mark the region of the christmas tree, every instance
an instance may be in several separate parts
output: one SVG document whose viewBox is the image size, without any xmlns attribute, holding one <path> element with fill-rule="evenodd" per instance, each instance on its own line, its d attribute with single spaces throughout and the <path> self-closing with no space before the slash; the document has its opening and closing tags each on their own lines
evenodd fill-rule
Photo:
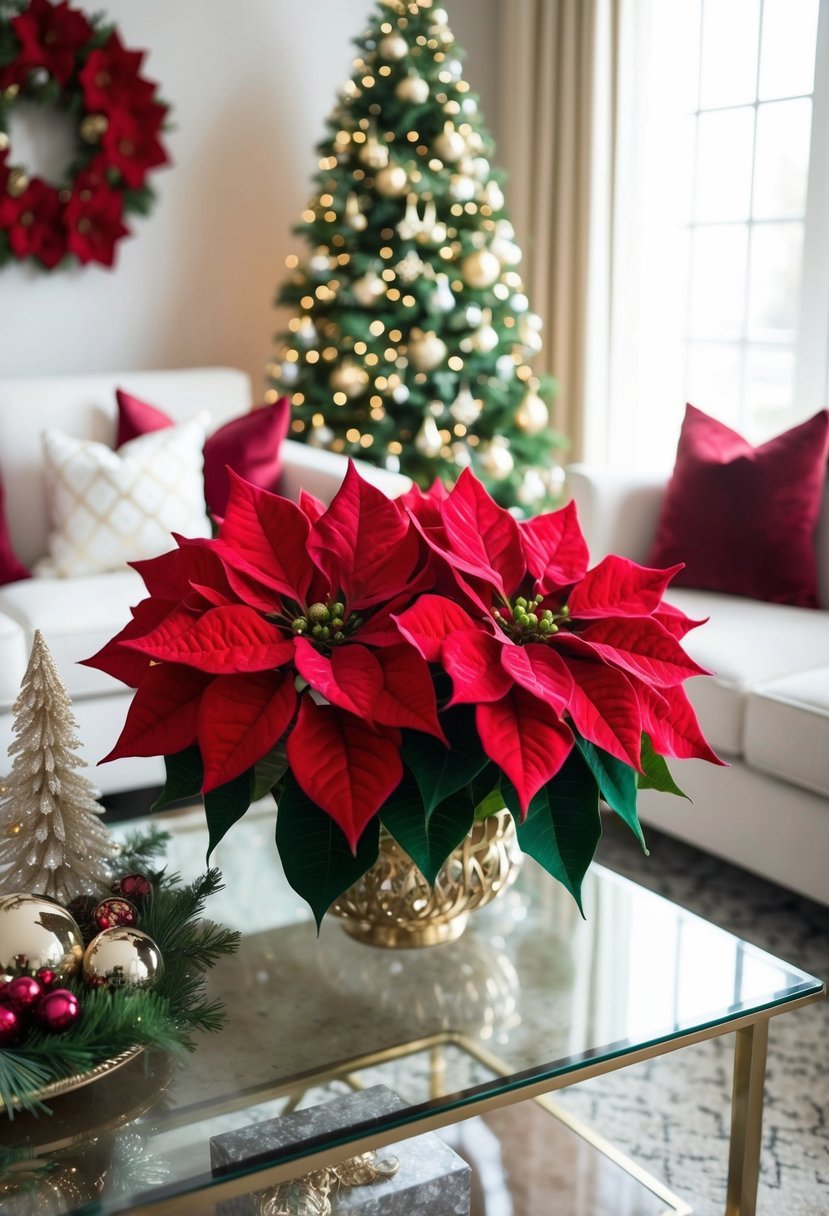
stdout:
<svg viewBox="0 0 829 1216">
<path fill-rule="evenodd" d="M 15 739 L 8 750 L 14 760 L 10 776 L 5 779 L 0 796 L 0 894 L 21 892 L 46 895 L 66 904 L 79 894 L 96 893 L 107 888 L 109 880 L 105 860 L 116 850 L 98 816 L 102 813 L 91 783 L 75 770 L 86 764 L 77 754 L 77 725 L 71 710 L 71 701 L 40 631 L 36 631 L 29 662 L 13 712 Z"/>
<path fill-rule="evenodd" d="M 277 353 L 268 370 L 274 393 L 289 392 L 293 405 L 292 437 L 404 472 L 425 488 L 438 476 L 451 481 L 468 465 L 501 504 L 531 512 L 547 507 L 558 491 L 560 474 L 552 454 L 561 441 L 550 428 L 549 407 L 527 360 L 541 349 L 540 318 L 530 311 L 518 267 L 522 255 L 506 212 L 501 174 L 490 166 L 493 144 L 480 119 L 477 100 L 462 77 L 461 53 L 448 26 L 446 12 L 427 1 L 382 0 L 358 46 L 353 76 L 343 87 L 320 145 L 314 194 L 297 229 L 311 249 L 308 258 L 288 257 L 289 274 L 277 301 L 294 309 L 287 332 L 277 335 Z"/>
</svg>

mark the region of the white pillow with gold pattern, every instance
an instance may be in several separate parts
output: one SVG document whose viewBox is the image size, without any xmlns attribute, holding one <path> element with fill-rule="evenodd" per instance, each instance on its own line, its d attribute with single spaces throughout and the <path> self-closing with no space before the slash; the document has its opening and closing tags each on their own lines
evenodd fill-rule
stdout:
<svg viewBox="0 0 829 1216">
<path fill-rule="evenodd" d="M 203 487 L 203 449 L 206 433 L 206 414 L 182 424 L 143 435 L 113 451 L 103 443 L 73 437 L 53 428 L 42 433 L 48 511 L 50 523 L 49 556 L 36 564 L 35 574 L 64 576 L 87 575 L 118 569 L 130 561 L 151 558 L 173 547 L 171 531 L 194 537 L 210 536 L 210 523 L 205 511 Z"/>
</svg>

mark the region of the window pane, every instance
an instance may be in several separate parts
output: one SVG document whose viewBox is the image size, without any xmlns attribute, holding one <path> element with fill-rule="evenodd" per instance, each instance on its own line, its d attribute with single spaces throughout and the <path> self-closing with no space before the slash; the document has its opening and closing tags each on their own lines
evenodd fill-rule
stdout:
<svg viewBox="0 0 829 1216">
<path fill-rule="evenodd" d="M 755 226 L 752 237 L 749 294 L 749 336 L 753 339 L 792 340 L 798 323 L 803 241 L 803 225 L 796 224 L 764 224 Z"/>
<path fill-rule="evenodd" d="M 660 19 L 668 23 L 673 47 L 679 50 L 671 65 L 672 82 L 681 111 L 696 111 L 699 103 L 699 56 L 701 25 L 701 0 L 681 0 L 678 4 L 657 6 L 656 11 Z"/>
<path fill-rule="evenodd" d="M 700 108 L 708 108 L 753 102 L 756 95 L 757 56 L 759 36 L 759 0 L 704 0 L 703 9 Z"/>
<path fill-rule="evenodd" d="M 757 131 L 753 205 L 753 215 L 757 218 L 779 218 L 801 215 L 805 209 L 808 175 L 812 102 L 808 99 L 759 105 L 757 113 Z"/>
<path fill-rule="evenodd" d="M 740 418 L 742 351 L 737 345 L 693 342 L 688 345 L 687 399 L 690 403 L 720 419 L 728 425 L 739 427 Z"/>
<path fill-rule="evenodd" d="M 749 214 L 754 113 L 753 108 L 747 107 L 734 110 L 700 115 L 698 127 L 696 217 L 698 222 L 748 219 Z"/>
<path fill-rule="evenodd" d="M 743 335 L 745 282 L 747 247 L 747 229 L 742 226 L 700 228 L 693 233 L 692 271 L 691 336 L 702 337 L 740 339 Z"/>
<path fill-rule="evenodd" d="M 750 346 L 747 352 L 746 373 L 746 415 L 745 433 L 747 438 L 753 442 L 760 442 L 790 426 L 795 372 L 795 361 L 793 351 L 789 348 L 777 349 Z"/>
<path fill-rule="evenodd" d="M 765 99 L 811 93 L 813 88 L 819 0 L 765 0 L 763 14 L 759 97 Z"/>
</svg>

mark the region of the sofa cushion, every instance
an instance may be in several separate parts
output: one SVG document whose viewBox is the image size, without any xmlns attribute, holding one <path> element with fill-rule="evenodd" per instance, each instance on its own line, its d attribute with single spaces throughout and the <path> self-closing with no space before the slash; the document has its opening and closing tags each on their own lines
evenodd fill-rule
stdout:
<svg viewBox="0 0 829 1216">
<path fill-rule="evenodd" d="M 825 410 L 756 448 L 728 427 L 689 405 L 682 425 L 674 470 L 665 492 L 655 538 L 646 565 L 661 567 L 686 563 L 674 582 L 679 586 L 707 589 L 761 600 L 813 608 L 818 606 L 818 574 L 815 537 L 821 509 L 829 448 L 829 411 Z"/>
<path fill-rule="evenodd" d="M 0 587 L 0 712 L 9 709 L 16 698 L 28 659 L 35 629 L 42 631 L 71 697 L 80 698 L 124 692 L 123 685 L 99 671 L 78 665 L 80 660 L 93 654 L 129 621 L 131 607 L 146 596 L 142 579 L 135 571 L 127 569 L 119 572 L 72 578 L 39 578 Z"/>
<path fill-rule="evenodd" d="M 776 605 L 708 592 L 670 588 L 665 598 L 695 619 L 709 618 L 709 622 L 690 632 L 683 640 L 684 647 L 698 663 L 715 673 L 715 678 L 695 677 L 688 682 L 687 690 L 708 739 L 716 751 L 740 756 L 744 752 L 746 699 L 750 689 L 814 667 L 829 664 L 829 613 L 796 607 Z"/>
<path fill-rule="evenodd" d="M 35 566 L 35 572 L 66 576 L 87 575 L 122 568 L 127 562 L 154 557 L 171 547 L 170 532 L 179 532 L 189 537 L 209 537 L 210 528 L 203 504 L 202 475 L 206 416 L 131 441 L 116 453 L 103 444 L 48 429 L 43 437 L 49 511 L 52 528 L 49 538 L 49 561 Z"/>
<path fill-rule="evenodd" d="M 752 690 L 747 696 L 745 735 L 745 760 L 755 769 L 829 797 L 829 664 L 772 681 Z"/>
<path fill-rule="evenodd" d="M 0 480 L 0 585 L 10 582 L 31 577 L 29 570 L 18 559 L 13 549 L 11 539 L 9 534 L 5 508 L 5 494 L 2 480 Z"/>
</svg>

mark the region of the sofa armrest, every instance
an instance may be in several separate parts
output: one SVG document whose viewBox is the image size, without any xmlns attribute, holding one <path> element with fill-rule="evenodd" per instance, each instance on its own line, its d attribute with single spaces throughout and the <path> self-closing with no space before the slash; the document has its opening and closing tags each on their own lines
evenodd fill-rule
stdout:
<svg viewBox="0 0 829 1216">
<path fill-rule="evenodd" d="M 327 503 L 331 500 L 343 479 L 347 466 L 346 458 L 342 455 L 287 439 L 281 445 L 280 452 L 282 463 L 279 485 L 279 492 L 295 501 L 301 488 Z M 396 497 L 408 490 L 412 484 L 409 478 L 356 459 L 355 466 L 362 477 L 390 497 Z"/>
<path fill-rule="evenodd" d="M 660 507 L 667 479 L 663 474 L 625 474 L 584 464 L 574 464 L 565 468 L 566 486 L 575 502 L 593 563 L 610 553 L 616 553 L 643 563 L 655 534 Z"/>
</svg>

